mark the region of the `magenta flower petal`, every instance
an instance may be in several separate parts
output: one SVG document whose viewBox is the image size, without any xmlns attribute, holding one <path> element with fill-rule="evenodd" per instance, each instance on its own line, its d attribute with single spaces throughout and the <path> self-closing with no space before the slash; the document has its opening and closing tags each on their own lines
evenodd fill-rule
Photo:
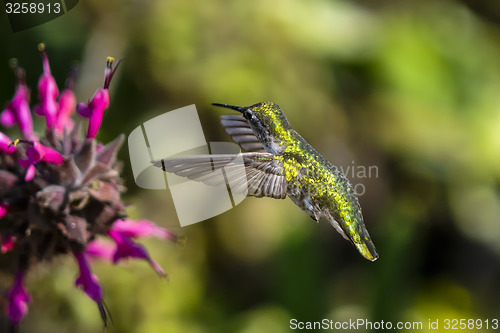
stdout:
<svg viewBox="0 0 500 333">
<path fill-rule="evenodd" d="M 1 131 L 0 134 L 0 151 L 5 153 L 10 154 L 15 153 L 16 149 L 16 148 L 12 143 L 10 139 L 4 134 Z"/>
<path fill-rule="evenodd" d="M 59 97 L 58 102 L 58 107 L 59 105 L 57 116 L 55 128 L 58 133 L 61 133 L 65 129 L 69 131 L 73 128 L 74 124 L 73 119 L 72 121 L 71 116 L 76 109 L 76 98 L 73 90 L 78 72 L 78 66 L 73 66 L 66 81 L 66 87 Z"/>
<path fill-rule="evenodd" d="M 80 102 L 77 106 L 77 111 L 81 116 L 86 118 L 90 117 L 91 111 L 89 107 L 84 103 Z"/>
<path fill-rule="evenodd" d="M 9 127 L 13 126 L 16 122 L 13 112 L 9 109 L 4 109 L 0 115 L 0 123 L 4 126 L 9 128 Z"/>
<path fill-rule="evenodd" d="M 30 160 L 26 159 L 18 159 L 18 161 L 19 165 L 20 165 L 24 168 L 26 169 L 30 167 L 32 164 Z"/>
<path fill-rule="evenodd" d="M 90 117 L 89 120 L 89 124 L 87 134 L 87 138 L 95 138 L 102 122 L 103 115 L 103 111 L 94 111 Z"/>
<path fill-rule="evenodd" d="M 55 80 L 51 74 L 49 62 L 47 54 L 45 48 L 45 44 L 40 44 L 39 48 L 42 53 L 43 63 L 43 73 L 39 80 L 38 86 L 40 105 L 36 106 L 34 110 L 39 115 L 45 116 L 47 125 L 47 128 L 51 128 L 55 125 L 56 117 L 58 110 L 58 104 L 56 100 L 58 95 L 59 95 L 59 91 Z"/>
<path fill-rule="evenodd" d="M 55 150 L 51 148 L 47 147 L 43 145 L 37 141 L 34 141 L 30 147 L 26 151 L 27 159 L 19 159 L 18 163 L 25 168 L 28 168 L 29 166 L 42 161 L 48 162 L 54 164 L 61 164 L 64 160 L 61 154 Z"/>
<path fill-rule="evenodd" d="M 26 141 L 22 141 L 23 143 L 27 143 L 32 145 L 26 150 L 27 159 L 18 159 L 18 164 L 27 169 L 25 177 L 25 181 L 30 181 L 34 177 L 35 173 L 35 169 L 34 165 L 40 161 L 48 162 L 54 164 L 61 164 L 64 160 L 61 154 L 55 150 L 51 148 L 47 147 L 36 141 L 32 142 Z"/>
<path fill-rule="evenodd" d="M 143 246 L 132 241 L 129 237 L 122 233 L 114 230 L 111 230 L 108 232 L 111 237 L 116 242 L 117 248 L 114 254 L 113 259 L 115 263 L 124 258 L 132 258 L 149 259 L 149 256 L 146 250 Z"/>
<path fill-rule="evenodd" d="M 75 285 L 81 287 L 86 294 L 93 300 L 100 305 L 102 303 L 103 295 L 102 289 L 99 283 L 96 275 L 91 272 L 90 267 L 85 258 L 84 253 L 78 252 L 74 254 L 79 266 L 80 273 L 79 277 L 75 280 Z"/>
<path fill-rule="evenodd" d="M 1 242 L 0 251 L 3 255 L 13 249 L 16 243 L 16 237 L 12 236 L 8 236 Z"/>
<path fill-rule="evenodd" d="M 73 91 L 69 90 L 70 89 L 65 89 L 61 94 L 59 97 L 59 115 L 63 114 L 65 117 L 69 117 L 72 114 L 76 107 L 76 98 Z"/>
<path fill-rule="evenodd" d="M 65 128 L 71 130 L 74 124 L 71 118 L 72 113 L 75 111 L 76 105 L 76 99 L 73 91 L 69 89 L 65 89 L 59 97 L 59 110 L 57 116 L 55 127 L 57 131 L 62 132 Z"/>
<path fill-rule="evenodd" d="M 0 203 L 0 219 L 8 213 L 8 205 L 3 203 Z"/>
<path fill-rule="evenodd" d="M 80 273 L 79 277 L 75 280 L 75 286 L 81 287 L 86 294 L 94 301 L 97 303 L 100 313 L 106 327 L 107 321 L 107 311 L 104 305 L 103 300 L 103 294 L 102 289 L 99 283 L 96 275 L 91 272 L 89 264 L 88 264 L 84 254 L 81 252 L 76 252 L 74 254 L 79 266 Z"/>
<path fill-rule="evenodd" d="M 25 177 L 25 181 L 29 181 L 32 180 L 35 174 L 35 169 L 34 165 L 30 165 L 27 167 L 27 171 Z"/>
<path fill-rule="evenodd" d="M 164 239 L 176 240 L 176 236 L 173 233 L 166 229 L 158 226 L 154 223 L 152 221 L 146 220 L 133 221 L 128 219 L 120 219 L 113 223 L 112 229 L 120 232 L 128 236 L 133 238 L 146 237 L 155 237 L 159 238 Z"/>
<path fill-rule="evenodd" d="M 26 156 L 28 157 L 28 161 L 33 164 L 36 163 L 41 160 L 44 154 L 44 150 L 41 146 L 41 144 L 35 141 L 32 146 L 29 147 L 26 151 Z"/>
<path fill-rule="evenodd" d="M 79 105 L 78 110 L 81 115 L 89 118 L 89 125 L 87 134 L 87 138 L 95 138 L 96 135 L 101 125 L 104 112 L 109 106 L 109 94 L 107 89 L 99 89 L 94 96 L 87 106 L 87 108 L 83 108 L 83 107 Z"/>
<path fill-rule="evenodd" d="M 32 119 L 28 103 L 26 100 L 22 100 L 21 105 L 19 107 L 18 113 L 18 117 L 17 121 L 20 128 L 22 138 L 29 140 L 31 140 L 35 139 L 35 136 L 33 130 L 33 126 Z"/>
<path fill-rule="evenodd" d="M 50 162 L 48 163 L 57 164 L 61 164 L 64 160 L 61 154 L 55 150 L 51 148 L 43 146 L 40 144 L 44 152 L 42 158 L 41 156 L 41 161 Z"/>
<path fill-rule="evenodd" d="M 95 138 L 102 122 L 104 112 L 109 106 L 109 94 L 108 89 L 112 78 L 120 62 L 119 59 L 114 67 L 114 58 L 109 57 L 107 61 L 107 66 L 105 72 L 105 78 L 104 87 L 96 92 L 88 104 L 78 103 L 77 110 L 80 115 L 89 119 L 89 125 L 87 133 L 87 138 Z"/>
<path fill-rule="evenodd" d="M 98 239 L 97 239 L 87 244 L 85 254 L 92 258 L 96 258 L 107 261 L 112 262 L 114 254 L 116 251 L 116 244 Z"/>
<path fill-rule="evenodd" d="M 19 323 L 28 311 L 28 303 L 31 302 L 31 298 L 24 286 L 23 287 L 24 273 L 22 272 L 17 272 L 15 279 L 14 284 L 7 294 L 8 307 L 7 308 L 7 314 L 11 322 L 15 324 Z"/>
<path fill-rule="evenodd" d="M 113 257 L 113 262 L 115 263 L 122 259 L 133 258 L 143 259 L 149 262 L 152 267 L 157 273 L 163 277 L 166 277 L 166 275 L 162 268 L 153 260 L 150 257 L 146 249 L 140 244 L 134 242 L 125 234 L 115 230 L 111 230 L 107 232 L 116 243 L 117 247 Z"/>
<path fill-rule="evenodd" d="M 29 105 L 30 93 L 25 83 L 25 75 L 24 70 L 20 68 L 15 69 L 18 82 L 16 90 L 13 98 L 8 104 L 6 110 L 3 111 L 0 119 L 3 126 L 9 127 L 16 123 L 19 125 L 23 139 L 31 140 L 34 139 L 33 126 Z"/>
<path fill-rule="evenodd" d="M 149 262 L 152 267 L 161 277 L 166 278 L 168 279 L 167 275 L 164 271 L 162 267 L 155 261 L 150 258 L 149 257 Z"/>
<path fill-rule="evenodd" d="M 51 99 L 47 99 L 41 102 L 41 104 L 34 107 L 34 112 L 39 115 L 43 116 L 46 118 L 46 122 L 47 128 L 52 128 L 54 125 L 56 120 L 56 116 L 58 111 L 58 105 L 54 98 L 53 100 L 51 97 Z M 42 97 L 40 96 L 40 100 L 42 100 Z M 42 76 L 41 81 L 43 78 Z"/>
</svg>

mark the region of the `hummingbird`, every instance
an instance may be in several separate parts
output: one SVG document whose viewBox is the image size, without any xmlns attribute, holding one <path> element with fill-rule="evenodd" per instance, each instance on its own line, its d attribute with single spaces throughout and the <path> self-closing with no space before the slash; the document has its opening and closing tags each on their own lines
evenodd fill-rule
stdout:
<svg viewBox="0 0 500 333">
<path fill-rule="evenodd" d="M 317 222 L 322 218 L 326 219 L 344 238 L 352 243 L 364 258 L 374 261 L 378 258 L 378 254 L 364 223 L 360 205 L 354 189 L 343 173 L 320 154 L 291 127 L 282 109 L 274 102 L 263 102 L 245 107 L 215 103 L 211 105 L 236 110 L 240 114 L 221 115 L 221 123 L 227 133 L 245 152 L 241 153 L 244 165 L 244 179 L 240 179 L 240 185 L 231 186 L 232 192 L 236 189 L 246 190 L 248 196 L 284 199 L 288 196 L 295 204 Z M 227 176 L 230 177 L 235 154 L 210 154 L 179 157 L 153 162 L 154 165 L 174 174 L 210 184 L 211 175 L 215 169 L 224 167 Z"/>
</svg>

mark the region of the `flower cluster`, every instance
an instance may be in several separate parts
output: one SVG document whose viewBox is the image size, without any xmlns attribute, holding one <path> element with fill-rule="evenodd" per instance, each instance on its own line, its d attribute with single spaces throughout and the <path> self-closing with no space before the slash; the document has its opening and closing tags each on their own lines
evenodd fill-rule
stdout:
<svg viewBox="0 0 500 333">
<path fill-rule="evenodd" d="M 61 94 L 52 75 L 44 44 L 39 46 L 42 55 L 43 73 L 38 82 L 39 104 L 33 107 L 34 112 L 45 119 L 46 127 L 45 136 L 39 137 L 34 133 L 30 105 L 30 92 L 25 83 L 25 71 L 14 63 L 13 67 L 17 78 L 17 84 L 14 96 L 0 115 L 0 122 L 4 127 L 19 126 L 21 138 L 13 141 L 0 131 L 0 252 L 11 254 L 16 266 L 13 285 L 6 293 L 7 304 L 6 309 L 10 324 L 9 331 L 15 331 L 20 321 L 26 315 L 31 298 L 24 285 L 25 276 L 31 266 L 42 261 L 47 261 L 58 255 L 70 254 L 74 257 L 79 270 L 75 283 L 97 304 L 105 325 L 107 314 L 103 301 L 103 292 L 97 277 L 91 270 L 88 259 L 95 257 L 108 260 L 113 263 L 129 258 L 145 259 L 161 277 L 166 277 L 164 271 L 149 255 L 146 249 L 134 239 L 142 237 L 156 237 L 175 240 L 175 235 L 147 220 L 131 221 L 124 214 L 124 204 L 119 197 L 124 190 L 116 155 L 123 141 L 123 135 L 105 145 L 98 143 L 95 138 L 101 124 L 104 112 L 109 106 L 109 83 L 119 63 L 108 57 L 104 87 L 98 90 L 89 102 L 77 104 L 72 88 L 75 76 L 74 71 Z M 83 137 L 71 117 L 75 110 L 83 117 L 88 118 L 87 135 Z"/>
</svg>

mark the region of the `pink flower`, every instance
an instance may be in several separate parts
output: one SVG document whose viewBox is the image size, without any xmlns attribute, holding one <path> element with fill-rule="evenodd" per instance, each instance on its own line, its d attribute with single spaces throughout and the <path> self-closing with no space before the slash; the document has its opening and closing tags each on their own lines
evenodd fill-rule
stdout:
<svg viewBox="0 0 500 333">
<path fill-rule="evenodd" d="M 120 232 L 128 236 L 133 238 L 144 237 L 155 237 L 163 239 L 167 239 L 175 241 L 177 238 L 173 233 L 166 229 L 158 226 L 154 223 L 152 221 L 146 220 L 133 221 L 128 219 L 120 219 L 113 223 L 112 229 Z"/>
<path fill-rule="evenodd" d="M 71 115 L 74 111 L 76 107 L 76 99 L 73 91 L 69 89 L 65 89 L 59 97 L 59 109 L 57 115 L 55 126 L 56 131 L 61 132 L 65 129 L 72 130 L 74 123 L 72 119 L 71 120 Z"/>
<path fill-rule="evenodd" d="M 89 124 L 87 134 L 87 138 L 95 138 L 96 135 L 101 125 L 104 112 L 109 106 L 109 94 L 107 89 L 99 89 L 94 96 L 90 102 L 86 105 L 83 103 L 78 103 L 77 110 L 81 116 L 89 118 Z"/>
<path fill-rule="evenodd" d="M 0 219 L 8 213 L 8 206 L 6 204 L 2 203 L 0 203 Z"/>
<path fill-rule="evenodd" d="M 96 135 L 101 125 L 104 112 L 109 106 L 109 94 L 108 89 L 112 78 L 120 62 L 119 59 L 113 67 L 114 58 L 108 57 L 107 66 L 105 72 L 105 80 L 104 87 L 98 90 L 88 104 L 78 103 L 77 110 L 82 117 L 89 118 L 89 124 L 87 134 L 87 138 L 95 138 Z"/>
<path fill-rule="evenodd" d="M 0 123 L 6 127 L 10 127 L 17 123 L 20 127 L 22 138 L 28 140 L 33 140 L 34 138 L 32 119 L 29 106 L 30 94 L 29 90 L 25 83 L 25 72 L 15 64 L 15 71 L 17 79 L 17 87 L 13 98 L 7 105 L 6 109 L 0 114 Z"/>
<path fill-rule="evenodd" d="M 80 273 L 79 277 L 76 279 L 75 284 L 76 286 L 80 286 L 87 295 L 93 300 L 97 303 L 102 303 L 103 294 L 102 289 L 99 283 L 96 275 L 92 273 L 83 253 L 78 252 L 74 254 L 78 264 Z"/>
<path fill-rule="evenodd" d="M 16 243 L 16 237 L 12 236 L 7 236 L 1 243 L 0 247 L 0 251 L 3 255 L 4 254 L 8 252 L 13 249 Z"/>
<path fill-rule="evenodd" d="M 107 234 L 116 242 L 113 244 L 99 239 L 93 241 L 86 246 L 86 254 L 92 257 L 111 261 L 116 264 L 119 260 L 131 258 L 145 259 L 160 276 L 167 277 L 163 270 L 149 255 L 146 249 L 140 244 L 134 242 L 131 238 L 148 237 L 156 237 L 164 239 L 177 240 L 177 238 L 174 234 L 167 230 L 158 226 L 152 222 L 148 220 L 133 221 L 128 219 L 120 219 L 114 222 Z"/>
<path fill-rule="evenodd" d="M 31 298 L 27 291 L 23 285 L 24 276 L 24 272 L 19 271 L 16 275 L 15 279 L 14 284 L 11 289 L 7 293 L 7 300 L 8 304 L 7 309 L 7 314 L 11 322 L 16 325 L 21 321 L 28 311 L 28 303 L 31 302 Z"/>
<path fill-rule="evenodd" d="M 62 155 L 55 150 L 51 148 L 47 147 L 43 145 L 37 141 L 30 142 L 24 141 L 20 141 L 24 143 L 29 143 L 33 144 L 26 150 L 27 159 L 18 159 L 18 163 L 27 170 L 27 173 L 25 179 L 27 182 L 33 178 L 35 170 L 34 165 L 35 164 L 42 161 L 54 164 L 60 164 L 64 161 Z"/>
<path fill-rule="evenodd" d="M 23 285 L 23 280 L 28 268 L 28 264 L 46 262 L 57 256 L 70 254 L 75 257 L 80 271 L 74 283 L 80 288 L 97 304 L 105 326 L 108 315 L 103 299 L 103 290 L 96 275 L 92 273 L 87 258 L 98 257 L 116 263 L 125 258 L 143 258 L 161 275 L 166 276 L 159 265 L 151 259 L 146 249 L 141 245 L 134 242 L 131 238 L 156 236 L 165 239 L 176 239 L 174 235 L 148 221 L 135 221 L 123 220 L 125 205 L 120 195 L 125 191 L 117 160 L 117 153 L 123 141 L 123 135 L 106 145 L 94 139 L 101 123 L 103 114 L 109 105 L 109 83 L 118 65 L 113 66 L 113 60 L 109 58 L 106 66 L 104 88 L 98 90 L 90 102 L 79 107 L 79 112 L 89 119 L 88 137 L 81 137 L 78 130 L 71 131 L 73 124 L 71 116 L 75 109 L 75 97 L 72 89 L 75 71 L 71 74 L 65 89 L 61 95 L 50 72 L 48 59 L 43 45 L 41 45 L 44 72 L 38 83 L 40 102 L 35 111 L 45 117 L 47 125 L 46 134 L 38 140 L 33 132 L 29 104 L 29 91 L 24 82 L 24 70 L 15 67 L 18 80 L 15 96 L 0 116 L 0 123 L 10 126 L 18 123 L 23 137 L 13 142 L 0 131 L 0 220 L 0 224 L 0 253 L 5 253 L 16 247 L 13 259 L 17 269 L 13 285 L 5 295 L 7 299 L 6 308 L 9 320 L 9 332 L 16 332 L 18 324 L 27 313 L 30 297 Z M 107 243 L 102 238 L 109 238 Z"/>
<path fill-rule="evenodd" d="M 112 262 L 114 254 L 116 251 L 116 244 L 101 239 L 97 239 L 87 244 L 85 254 L 91 257 Z"/>
<path fill-rule="evenodd" d="M 4 153 L 11 154 L 15 153 L 16 149 L 15 145 L 13 145 L 12 141 L 4 134 L 1 131 L 0 134 L 0 151 Z"/>
<path fill-rule="evenodd" d="M 66 87 L 64 91 L 59 95 L 58 104 L 58 112 L 56 117 L 55 130 L 60 133 L 62 133 L 64 129 L 71 130 L 74 125 L 73 119 L 72 121 L 71 116 L 76 109 L 76 100 L 75 95 L 73 91 L 74 82 L 78 71 L 78 67 L 74 66 L 71 71 L 67 80 Z"/>
<path fill-rule="evenodd" d="M 128 219 L 119 219 L 113 223 L 112 227 L 108 234 L 115 242 L 114 244 L 100 239 L 96 239 L 87 245 L 85 253 L 91 257 L 110 261 L 116 263 L 122 259 L 127 258 L 133 258 L 146 259 L 151 265 L 160 275 L 165 276 L 165 274 L 159 265 L 151 259 L 145 248 L 141 245 L 134 242 L 131 238 L 150 237 L 155 237 L 177 241 L 177 237 L 169 231 L 148 220 L 133 221 Z"/>
<path fill-rule="evenodd" d="M 79 268 L 80 273 L 79 277 L 75 280 L 75 286 L 81 287 L 86 294 L 97 304 L 102 318 L 106 326 L 107 320 L 107 312 L 103 302 L 103 293 L 102 288 L 99 283 L 96 275 L 91 272 L 90 267 L 86 259 L 84 254 L 81 252 L 75 252 L 74 255 L 77 261 Z"/>
<path fill-rule="evenodd" d="M 136 258 L 143 259 L 149 262 L 153 269 L 162 277 L 166 277 L 166 275 L 162 268 L 153 260 L 150 257 L 146 249 L 140 244 L 136 243 L 128 236 L 125 233 L 112 229 L 108 231 L 109 236 L 114 240 L 117 246 L 116 250 L 113 256 L 113 262 L 116 263 L 121 259 L 132 258 Z"/>
<path fill-rule="evenodd" d="M 39 45 L 39 49 L 42 53 L 43 63 L 43 73 L 39 80 L 38 86 L 39 94 L 40 104 L 34 108 L 35 113 L 45 117 L 46 119 L 47 128 L 51 128 L 55 125 L 56 117 L 59 108 L 58 104 L 56 100 L 58 95 L 59 95 L 59 91 L 55 80 L 51 74 L 50 67 L 47 54 L 45 49 L 45 45 L 43 43 Z"/>
</svg>

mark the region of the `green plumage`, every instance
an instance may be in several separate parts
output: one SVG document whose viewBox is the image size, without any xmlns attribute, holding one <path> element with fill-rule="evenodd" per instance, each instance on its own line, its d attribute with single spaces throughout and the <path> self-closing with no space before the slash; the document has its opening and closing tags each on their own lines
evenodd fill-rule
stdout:
<svg viewBox="0 0 500 333">
<path fill-rule="evenodd" d="M 329 221 L 342 236 L 353 243 L 363 257 L 372 261 L 378 259 L 378 254 L 363 221 L 360 205 L 353 188 L 347 179 L 336 167 L 326 160 L 294 130 L 292 129 L 280 107 L 272 102 L 265 102 L 246 107 L 239 107 L 222 104 L 213 104 L 239 111 L 241 115 L 223 115 L 221 122 L 228 134 L 247 152 L 242 154 L 246 173 L 246 178 L 242 185 L 233 187 L 232 190 L 240 188 L 247 190 L 247 195 L 258 197 L 264 196 L 283 199 L 287 196 L 298 206 L 318 222 L 322 216 Z M 232 155 L 209 155 L 163 160 L 166 171 L 197 180 L 210 183 L 213 168 L 223 167 L 228 175 L 232 173 Z"/>
</svg>

